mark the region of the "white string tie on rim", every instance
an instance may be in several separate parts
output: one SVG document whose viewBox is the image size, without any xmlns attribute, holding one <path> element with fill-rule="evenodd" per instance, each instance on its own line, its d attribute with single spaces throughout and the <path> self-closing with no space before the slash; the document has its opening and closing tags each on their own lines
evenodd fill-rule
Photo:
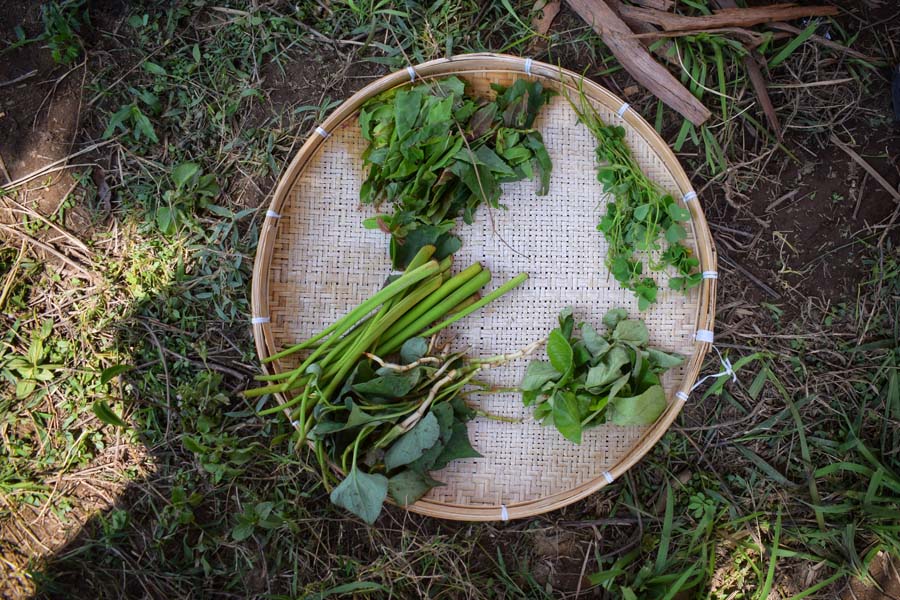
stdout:
<svg viewBox="0 0 900 600">
<path fill-rule="evenodd" d="M 608 484 L 612 484 L 614 482 L 614 478 L 612 474 L 608 471 L 603 471 L 602 475 Z"/>
<path fill-rule="evenodd" d="M 526 58 L 524 65 L 524 70 L 525 74 L 531 76 L 532 74 L 531 69 L 533 61 L 532 58 Z"/>
<path fill-rule="evenodd" d="M 698 196 L 696 192 L 693 190 L 689 191 L 683 195 L 682 200 L 686 203 L 693 200 L 697 200 Z"/>
<path fill-rule="evenodd" d="M 406 69 L 410 79 L 410 82 L 414 82 L 416 78 L 417 75 L 415 69 L 411 66 L 407 66 Z"/>
<path fill-rule="evenodd" d="M 622 105 L 617 111 L 617 115 L 621 118 L 623 118 L 626 111 L 630 108 L 630 104 L 626 102 L 622 104 Z"/>
<path fill-rule="evenodd" d="M 269 317 L 264 317 L 256 316 L 251 318 L 251 323 L 255 325 L 258 324 L 262 324 L 271 322 Z"/>
<path fill-rule="evenodd" d="M 273 210 L 269 209 L 266 212 L 266 217 L 271 218 L 278 219 L 282 216 L 277 212 Z"/>
<path fill-rule="evenodd" d="M 733 382 L 737 382 L 738 378 L 733 368 L 731 361 L 726 357 L 724 357 L 716 346 L 712 345 L 719 358 L 720 363 L 722 367 L 722 371 L 704 376 L 692 385 L 689 392 L 692 392 L 708 380 L 711 379 L 717 379 L 723 377 L 730 377 Z M 698 330 L 694 337 L 699 341 L 704 342 L 713 343 L 713 332 L 708 330 Z M 674 396 L 682 402 L 687 402 L 689 394 L 679 390 Z"/>
<path fill-rule="evenodd" d="M 502 504 L 501 505 L 500 521 L 508 521 L 509 519 L 509 514 L 506 506 Z"/>
<path fill-rule="evenodd" d="M 324 139 L 328 138 L 330 134 L 323 128 L 321 126 L 317 126 L 315 129 L 315 133 L 316 133 Z"/>
<path fill-rule="evenodd" d="M 705 279 L 718 279 L 718 275 L 717 271 L 703 271 L 702 274 L 702 278 Z"/>
</svg>

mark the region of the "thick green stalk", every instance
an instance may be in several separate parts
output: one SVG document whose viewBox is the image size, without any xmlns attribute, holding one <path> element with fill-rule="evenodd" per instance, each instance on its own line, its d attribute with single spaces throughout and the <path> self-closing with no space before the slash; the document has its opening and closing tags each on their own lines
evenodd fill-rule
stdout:
<svg viewBox="0 0 900 600">
<path fill-rule="evenodd" d="M 405 341 L 416 335 L 425 327 L 447 314 L 449 310 L 457 306 L 491 280 L 491 272 L 486 269 L 478 273 L 453 292 L 431 308 L 402 330 L 396 333 L 391 338 L 383 340 L 375 352 L 378 356 L 385 356 L 399 349 Z"/>
<path fill-rule="evenodd" d="M 476 302 L 481 298 L 480 294 L 476 293 L 459 304 L 455 307 L 448 311 L 448 315 L 451 315 L 463 310 L 472 304 Z"/>
<path fill-rule="evenodd" d="M 345 334 L 334 348 L 319 363 L 320 365 L 329 363 L 333 354 L 342 352 L 367 328 L 374 315 L 359 322 L 355 328 Z M 294 378 L 296 369 L 268 375 L 262 375 L 254 377 L 258 381 L 281 381 Z"/>
<path fill-rule="evenodd" d="M 442 275 L 438 274 L 414 287 L 410 294 L 400 300 L 388 310 L 382 309 L 367 329 L 364 335 L 357 338 L 353 345 L 345 351 L 343 356 L 338 363 L 331 364 L 325 371 L 323 375 L 323 381 L 328 382 L 342 369 L 349 360 L 348 355 L 353 356 L 358 348 L 362 348 L 359 352 L 359 356 L 376 343 L 386 329 L 412 307 L 420 303 L 422 299 L 439 287 L 442 281 Z M 355 363 L 356 359 L 351 360 Z"/>
<path fill-rule="evenodd" d="M 398 333 L 414 322 L 442 300 L 458 289 L 482 271 L 482 267 L 480 263 L 475 263 L 455 276 L 450 279 L 433 294 L 405 315 L 387 330 L 382 337 L 386 340 L 390 340 Z"/>
<path fill-rule="evenodd" d="M 386 286 L 345 315 L 308 340 L 274 354 L 262 361 L 266 363 L 289 355 L 299 350 L 307 348 L 327 335 L 332 334 L 328 341 L 318 347 L 313 354 L 320 353 L 331 343 L 335 341 L 358 321 L 376 307 L 413 285 L 441 270 L 438 261 L 431 260 L 416 269 L 406 272 L 397 279 Z"/>
<path fill-rule="evenodd" d="M 528 279 L 528 273 L 521 273 L 508 281 L 486 296 L 449 318 L 419 334 L 424 337 L 428 337 L 486 305 L 492 301 L 522 284 Z"/>
<path fill-rule="evenodd" d="M 372 330 L 359 340 L 348 353 L 341 360 L 341 368 L 323 391 L 324 398 L 329 399 L 337 388 L 342 384 L 347 375 L 362 355 L 381 335 L 383 331 L 422 300 L 441 286 L 441 277 L 433 277 L 390 309 Z"/>
</svg>

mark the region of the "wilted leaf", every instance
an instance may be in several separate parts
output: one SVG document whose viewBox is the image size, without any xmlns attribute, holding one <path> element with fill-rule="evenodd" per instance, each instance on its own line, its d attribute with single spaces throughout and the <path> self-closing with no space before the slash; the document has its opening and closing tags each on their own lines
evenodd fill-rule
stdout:
<svg viewBox="0 0 900 600">
<path fill-rule="evenodd" d="M 618 323 L 613 334 L 613 338 L 620 341 L 627 342 L 637 345 L 644 345 L 648 343 L 649 339 L 649 333 L 644 322 L 640 320 L 628 320 L 626 319 Z"/>
<path fill-rule="evenodd" d="M 627 318 L 627 310 L 620 308 L 615 308 L 608 311 L 602 319 L 603 324 L 611 330 L 614 330 L 619 322 Z"/>
<path fill-rule="evenodd" d="M 652 386 L 640 395 L 626 398 L 617 397 L 612 400 L 609 406 L 610 421 L 617 425 L 627 426 L 634 425 L 649 425 L 655 422 L 666 408 L 666 401 L 665 394 L 661 386 Z"/>
</svg>

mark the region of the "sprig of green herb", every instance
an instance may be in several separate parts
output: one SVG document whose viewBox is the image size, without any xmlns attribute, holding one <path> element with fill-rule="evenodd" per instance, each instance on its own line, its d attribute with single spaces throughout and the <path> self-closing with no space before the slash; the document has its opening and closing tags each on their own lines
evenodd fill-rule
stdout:
<svg viewBox="0 0 900 600">
<path fill-rule="evenodd" d="M 608 203 L 606 212 L 596 228 L 604 234 L 609 246 L 606 264 L 615 279 L 625 288 L 634 292 L 638 299 L 639 310 L 646 310 L 657 298 L 658 286 L 650 271 L 660 271 L 672 266 L 678 275 L 669 278 L 669 288 L 683 292 L 700 284 L 703 278 L 698 270 L 699 261 L 682 242 L 687 236 L 684 224 L 690 220 L 690 213 L 650 179 L 641 169 L 625 141 L 625 128 L 605 124 L 586 96 L 582 88 L 576 100 L 566 96 L 581 121 L 597 139 L 596 155 L 598 162 L 597 178 L 602 183 L 604 191 L 613 195 L 614 201 Z M 653 261 L 649 254 L 662 249 L 660 237 L 665 238 L 667 244 L 658 261 Z M 641 254 L 647 257 L 647 270 Z"/>
<path fill-rule="evenodd" d="M 627 312 L 621 308 L 610 310 L 602 319 L 609 332 L 602 336 L 589 323 L 576 324 L 570 307 L 559 314 L 559 327 L 552 331 L 547 342 L 548 361 L 533 361 L 529 364 L 521 384 L 523 404 L 534 407 L 534 417 L 546 426 L 555 425 L 562 435 L 577 444 L 581 443 L 583 430 L 609 421 L 618 425 L 647 425 L 653 423 L 666 408 L 665 393 L 660 383 L 660 374 L 684 362 L 681 356 L 649 347 L 649 335 L 644 321 L 627 319 Z"/>
<path fill-rule="evenodd" d="M 379 228 L 391 234 L 390 254 L 395 268 L 403 268 L 424 244 L 436 245 L 438 260 L 460 248 L 460 240 L 450 234 L 459 216 L 471 224 L 482 201 L 494 208 L 500 208 L 501 183 L 540 176 L 539 195 L 547 194 L 552 165 L 540 133 L 532 127 L 537 113 L 553 94 L 537 81 L 517 80 L 509 87 L 492 84 L 495 94 L 494 100 L 477 100 L 466 95 L 464 82 L 455 76 L 433 81 L 406 88 L 389 90 L 368 101 L 361 110 L 359 120 L 362 137 L 370 142 L 363 155 L 364 164 L 370 169 L 360 192 L 361 202 L 379 207 L 386 202 L 393 206 L 394 212 L 366 220 L 368 228 Z"/>
</svg>

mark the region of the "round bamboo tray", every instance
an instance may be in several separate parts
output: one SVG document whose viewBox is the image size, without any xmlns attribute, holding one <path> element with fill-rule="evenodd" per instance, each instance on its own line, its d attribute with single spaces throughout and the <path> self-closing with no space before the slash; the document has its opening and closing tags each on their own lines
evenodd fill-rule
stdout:
<svg viewBox="0 0 900 600">
<path fill-rule="evenodd" d="M 446 484 L 407 508 L 415 513 L 454 520 L 483 521 L 530 517 L 566 506 L 613 482 L 645 455 L 671 425 L 689 395 L 710 345 L 714 321 L 716 253 L 699 200 L 673 152 L 642 117 L 605 89 L 585 79 L 584 91 L 605 122 L 624 126 L 627 142 L 645 173 L 684 203 L 692 217 L 688 241 L 708 278 L 686 295 L 667 290 L 665 275 L 656 275 L 660 286 L 659 302 L 640 315 L 647 322 L 653 345 L 686 355 L 685 365 L 666 374 L 663 382 L 670 405 L 654 425 L 642 427 L 601 426 L 587 431 L 580 447 L 566 441 L 555 429 L 538 426 L 515 393 L 475 397 L 482 411 L 521 420 L 513 423 L 478 417 L 469 424 L 470 439 L 483 458 L 455 461 L 432 476 Z M 377 290 L 389 272 L 388 239 L 382 232 L 363 229 L 362 220 L 375 212 L 358 204 L 359 188 L 363 180 L 361 154 L 365 146 L 357 125 L 358 110 L 372 95 L 415 81 L 453 75 L 463 78 L 476 94 L 490 94 L 490 82 L 509 84 L 520 77 L 539 78 L 544 86 L 576 93 L 580 75 L 528 59 L 496 54 L 472 54 L 427 62 L 383 77 L 354 94 L 317 127 L 288 166 L 276 190 L 261 231 L 252 284 L 253 332 L 260 359 L 313 334 Z M 494 273 L 492 288 L 523 270 L 530 274 L 530 281 L 445 331 L 455 348 L 469 347 L 472 356 L 513 352 L 550 333 L 560 309 L 573 305 L 576 317 L 598 326 L 607 309 L 621 306 L 637 317 L 636 299 L 611 279 L 604 265 L 606 242 L 595 228 L 607 199 L 595 177 L 594 141 L 561 94 L 543 109 L 536 123 L 554 163 L 549 195 L 536 196 L 534 181 L 505 184 L 501 201 L 509 210 L 480 209 L 475 224 L 456 228 L 465 245 L 455 256 L 457 268 L 479 260 Z M 493 384 L 515 387 L 529 362 L 525 358 L 487 373 Z M 290 368 L 295 361 L 277 361 L 266 366 L 270 373 Z"/>
</svg>

